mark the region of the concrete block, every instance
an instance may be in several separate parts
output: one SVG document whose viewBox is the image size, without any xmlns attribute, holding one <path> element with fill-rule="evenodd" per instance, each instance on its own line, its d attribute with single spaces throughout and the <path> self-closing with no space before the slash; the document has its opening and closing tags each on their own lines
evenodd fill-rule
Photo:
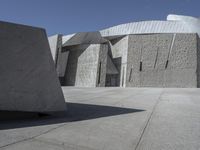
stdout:
<svg viewBox="0 0 200 150">
<path fill-rule="evenodd" d="M 43 29 L 27 26 L 9 23 L 4 22 L 0 22 L 0 30 L 1 28 L 0 37 L 0 84 L 0 110 L 17 111 L 42 112 L 66 111 L 66 106 L 64 98 L 56 72 L 53 60 L 51 54 L 46 34 Z"/>
</svg>

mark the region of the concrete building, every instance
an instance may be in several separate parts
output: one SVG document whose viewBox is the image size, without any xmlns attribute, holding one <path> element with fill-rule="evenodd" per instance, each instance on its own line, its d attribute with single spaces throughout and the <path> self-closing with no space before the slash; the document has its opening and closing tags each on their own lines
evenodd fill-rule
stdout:
<svg viewBox="0 0 200 150">
<path fill-rule="evenodd" d="M 145 21 L 123 24 L 95 32 L 76 33 L 69 35 L 56 35 L 49 37 L 50 48 L 54 59 L 60 81 L 62 85 L 67 86 L 94 87 L 110 86 L 131 87 L 200 87 L 200 57 L 199 51 L 200 19 L 188 16 L 172 15 L 168 15 L 166 21 Z"/>
</svg>

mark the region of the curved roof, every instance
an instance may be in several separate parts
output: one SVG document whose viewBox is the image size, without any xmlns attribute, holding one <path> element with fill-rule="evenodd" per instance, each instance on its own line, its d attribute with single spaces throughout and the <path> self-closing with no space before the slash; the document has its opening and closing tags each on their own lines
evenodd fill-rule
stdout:
<svg viewBox="0 0 200 150">
<path fill-rule="evenodd" d="M 108 41 L 105 39 L 113 38 L 130 34 L 141 34 L 162 33 L 198 33 L 199 37 L 200 35 L 200 19 L 198 18 L 188 16 L 174 15 L 171 14 L 167 16 L 167 20 L 165 21 L 144 21 L 128 23 L 115 26 L 95 32 L 76 33 L 74 34 L 63 36 L 63 46 L 67 46 L 83 44 L 97 44 L 102 43 Z"/>
<path fill-rule="evenodd" d="M 193 17 L 189 16 L 175 15 L 170 14 L 170 15 L 167 16 L 167 20 L 172 21 L 179 21 L 183 23 L 189 30 L 191 32 L 199 33 L 198 34 L 200 37 L 200 19 L 198 18 Z"/>
<path fill-rule="evenodd" d="M 102 30 L 100 32 L 103 37 L 115 36 L 118 35 L 137 34 L 159 33 L 198 33 L 200 36 L 200 19 L 198 18 L 193 17 L 189 16 L 175 15 L 171 14 L 167 16 L 167 21 L 146 21 L 136 22 L 124 24 L 119 25 Z"/>
</svg>

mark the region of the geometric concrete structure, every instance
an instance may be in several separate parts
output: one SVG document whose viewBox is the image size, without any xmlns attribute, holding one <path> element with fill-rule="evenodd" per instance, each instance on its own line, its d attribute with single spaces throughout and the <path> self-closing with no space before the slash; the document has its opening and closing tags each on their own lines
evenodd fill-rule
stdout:
<svg viewBox="0 0 200 150">
<path fill-rule="evenodd" d="M 76 46 L 70 48 L 69 52 L 69 56 L 67 65 L 65 75 L 62 81 L 64 85 L 75 86 L 88 87 L 105 86 L 106 71 L 107 57 L 107 45 L 101 44 L 91 44 L 87 45 L 88 44 L 84 45 Z"/>
<path fill-rule="evenodd" d="M 60 45 L 60 52 L 57 50 L 58 55 L 63 55 L 63 52 L 68 52 L 68 58 L 67 63 L 65 57 L 58 65 L 62 65 L 65 69 L 59 81 L 64 85 L 89 87 L 106 86 L 135 87 L 200 87 L 200 56 L 199 52 L 200 48 L 199 38 L 200 32 L 200 19 L 188 16 L 170 15 L 169 14 L 166 21 L 145 21 L 123 24 L 95 32 L 77 33 L 59 37 L 63 40 Z M 49 38 L 50 45 L 52 45 L 51 38 Z"/>
<path fill-rule="evenodd" d="M 66 105 L 57 75 L 55 70 L 55 66 L 51 55 L 49 46 L 45 30 L 38 28 L 22 25 L 4 22 L 0 22 L 0 88 L 0 110 L 11 111 L 17 111 L 40 112 L 45 112 L 66 111 Z"/>
</svg>

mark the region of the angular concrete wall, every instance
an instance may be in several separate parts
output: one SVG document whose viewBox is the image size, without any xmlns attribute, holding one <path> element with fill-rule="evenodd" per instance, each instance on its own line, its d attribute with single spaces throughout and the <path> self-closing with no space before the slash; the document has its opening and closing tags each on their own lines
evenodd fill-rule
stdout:
<svg viewBox="0 0 200 150">
<path fill-rule="evenodd" d="M 97 75 L 96 84 L 97 87 L 105 87 L 106 77 L 107 60 L 108 46 L 107 44 L 106 44 L 100 44 L 99 54 L 98 63 Z"/>
<path fill-rule="evenodd" d="M 42 112 L 59 111 L 63 111 L 67 108 L 65 102 L 58 78 L 57 77 L 53 60 L 51 54 L 46 34 L 43 29 L 26 26 L 22 25 L 0 22 L 0 72 L 0 110 L 19 111 Z"/>
<path fill-rule="evenodd" d="M 107 56 L 106 49 L 107 51 L 107 47 L 106 45 L 96 44 L 89 44 L 91 45 L 86 44 L 88 45 L 84 45 L 69 47 L 64 49 L 71 51 L 69 53 L 69 57 L 65 75 L 65 84 L 63 84 L 69 86 L 88 87 L 93 87 L 105 85 L 105 73 L 103 73 L 106 69 L 106 64 L 104 56 L 106 57 Z M 99 70 L 101 70 L 100 77 L 99 79 Z M 101 61 L 101 65 L 100 67 L 100 63 Z"/>
<path fill-rule="evenodd" d="M 110 43 L 112 55 L 113 61 L 115 64 L 117 68 L 120 72 L 119 76 L 120 84 L 121 87 L 125 87 L 126 85 L 126 74 L 127 60 L 128 44 L 128 36 L 123 37 L 117 38 L 113 40 L 112 39 Z M 119 59 L 117 58 L 121 59 L 121 62 L 119 62 L 115 59 Z"/>
<path fill-rule="evenodd" d="M 126 77 L 127 86 L 136 87 L 197 87 L 197 76 L 196 72 L 197 68 L 197 41 L 196 34 L 152 34 L 148 35 L 129 35 L 129 45 L 127 67 L 127 79 Z"/>
<path fill-rule="evenodd" d="M 58 42 L 60 38 L 60 35 L 56 34 L 58 35 L 54 35 L 50 37 L 48 37 L 49 44 L 52 56 L 54 61 L 56 62 L 57 60 L 57 55 L 59 44 L 59 42 Z"/>
<path fill-rule="evenodd" d="M 52 56 L 56 67 L 57 73 L 59 77 L 64 77 L 68 59 L 69 51 L 62 51 L 62 40 L 63 42 L 62 37 L 64 36 L 60 35 L 55 35 L 48 38 L 49 43 Z"/>
</svg>

